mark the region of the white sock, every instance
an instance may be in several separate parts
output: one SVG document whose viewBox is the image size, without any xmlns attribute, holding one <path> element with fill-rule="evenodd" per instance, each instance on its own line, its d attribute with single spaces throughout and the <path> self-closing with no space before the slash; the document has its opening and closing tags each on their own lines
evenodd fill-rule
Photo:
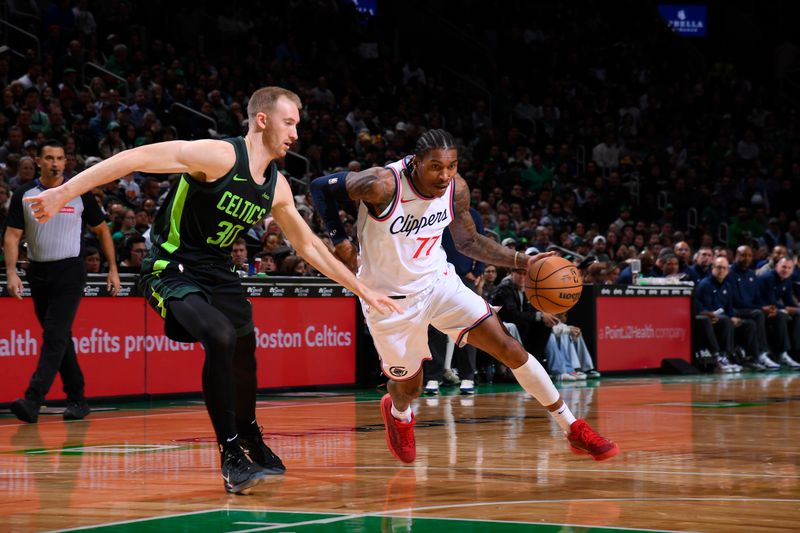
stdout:
<svg viewBox="0 0 800 533">
<path fill-rule="evenodd" d="M 398 411 L 392 402 L 391 415 L 401 421 L 406 423 L 411 422 L 412 418 L 412 412 L 410 404 L 405 411 Z"/>
<path fill-rule="evenodd" d="M 572 423 L 577 420 L 565 402 L 561 407 L 554 411 L 549 411 L 549 413 L 566 434 L 570 432 Z"/>
<path fill-rule="evenodd" d="M 524 364 L 516 369 L 512 370 L 519 384 L 541 404 L 546 407 L 554 404 L 560 399 L 560 395 L 549 376 L 537 359 L 529 354 L 528 361 Z M 561 427 L 564 431 L 569 432 L 571 425 L 576 419 L 567 405 L 564 404 L 555 411 L 549 411 L 550 414 Z"/>
</svg>

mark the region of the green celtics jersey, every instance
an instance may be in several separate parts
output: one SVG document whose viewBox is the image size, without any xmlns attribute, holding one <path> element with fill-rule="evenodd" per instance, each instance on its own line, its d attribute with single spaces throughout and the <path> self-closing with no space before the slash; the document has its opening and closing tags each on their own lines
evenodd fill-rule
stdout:
<svg viewBox="0 0 800 533">
<path fill-rule="evenodd" d="M 152 249 L 149 257 L 179 262 L 188 266 L 231 261 L 230 254 L 233 242 L 270 212 L 277 180 L 277 165 L 272 161 L 266 171 L 264 184 L 260 185 L 253 180 L 249 168 L 249 160 L 243 136 L 224 140 L 233 144 L 236 154 L 236 163 L 226 175 L 211 183 L 200 182 L 184 173 L 170 192 L 157 214 L 151 230 Z"/>
</svg>

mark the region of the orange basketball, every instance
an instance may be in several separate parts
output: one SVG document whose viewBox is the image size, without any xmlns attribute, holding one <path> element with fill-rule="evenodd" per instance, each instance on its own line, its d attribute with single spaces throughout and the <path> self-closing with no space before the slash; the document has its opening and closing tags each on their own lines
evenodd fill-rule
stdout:
<svg viewBox="0 0 800 533">
<path fill-rule="evenodd" d="M 561 257 L 553 256 L 536 262 L 528 270 L 524 288 L 525 294 L 532 306 L 540 311 L 552 314 L 556 314 L 565 312 L 574 306 L 579 299 L 582 291 L 582 283 L 580 274 L 576 266 L 571 262 Z"/>
</svg>

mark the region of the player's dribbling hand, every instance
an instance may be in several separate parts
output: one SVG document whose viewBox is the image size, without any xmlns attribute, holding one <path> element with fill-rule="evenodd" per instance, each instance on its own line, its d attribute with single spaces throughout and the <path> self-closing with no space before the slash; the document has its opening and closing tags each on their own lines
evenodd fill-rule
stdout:
<svg viewBox="0 0 800 533">
<path fill-rule="evenodd" d="M 555 252 L 551 251 L 549 252 L 545 252 L 536 254 L 528 257 L 527 269 L 530 269 L 532 265 L 538 261 L 542 260 L 555 255 Z"/>
<path fill-rule="evenodd" d="M 394 300 L 385 295 L 382 295 L 370 290 L 365 290 L 362 298 L 367 305 L 371 308 L 382 314 L 388 314 L 393 312 L 400 313 L 401 309 Z"/>
<path fill-rule="evenodd" d="M 65 198 L 63 193 L 58 187 L 44 190 L 39 195 L 22 198 L 24 202 L 28 203 L 35 219 L 40 223 L 46 222 L 55 216 L 67 202 L 69 198 Z"/>
</svg>

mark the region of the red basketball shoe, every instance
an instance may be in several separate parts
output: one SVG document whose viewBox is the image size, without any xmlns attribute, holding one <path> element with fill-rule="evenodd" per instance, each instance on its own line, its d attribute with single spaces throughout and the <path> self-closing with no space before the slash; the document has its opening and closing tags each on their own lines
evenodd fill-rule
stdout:
<svg viewBox="0 0 800 533">
<path fill-rule="evenodd" d="M 410 463 L 414 461 L 416 457 L 416 446 L 413 427 L 416 421 L 412 412 L 412 420 L 409 422 L 404 422 L 397 419 L 391 414 L 392 404 L 391 395 L 387 393 L 382 397 L 380 406 L 386 429 L 386 440 L 388 447 L 394 456 L 403 462 Z"/>
<path fill-rule="evenodd" d="M 578 454 L 586 454 L 591 455 L 594 460 L 599 461 L 611 458 L 619 452 L 619 447 L 612 441 L 596 433 L 583 419 L 579 419 L 571 424 L 571 431 L 567 436 L 572 452 Z"/>
</svg>

